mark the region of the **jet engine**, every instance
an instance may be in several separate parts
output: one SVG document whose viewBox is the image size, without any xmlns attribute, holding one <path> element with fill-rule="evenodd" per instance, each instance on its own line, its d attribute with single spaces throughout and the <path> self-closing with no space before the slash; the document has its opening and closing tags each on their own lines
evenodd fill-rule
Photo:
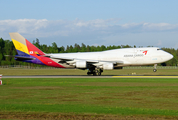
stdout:
<svg viewBox="0 0 178 120">
<path fill-rule="evenodd" d="M 87 65 L 86 61 L 77 61 L 76 64 L 76 68 L 86 68 L 87 66 Z"/>
<path fill-rule="evenodd" d="M 114 67 L 113 63 L 106 63 L 104 64 L 103 65 L 103 69 L 106 70 L 112 70 Z"/>
</svg>

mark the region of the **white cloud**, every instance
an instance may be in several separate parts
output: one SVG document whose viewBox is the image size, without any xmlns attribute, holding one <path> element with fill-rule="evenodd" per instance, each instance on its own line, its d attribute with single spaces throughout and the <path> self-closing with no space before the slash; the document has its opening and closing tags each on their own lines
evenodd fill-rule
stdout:
<svg viewBox="0 0 178 120">
<path fill-rule="evenodd" d="M 154 23 L 144 23 L 143 25 L 144 29 L 148 30 L 148 31 L 152 30 L 157 31 L 163 31 L 172 30 L 176 30 L 178 28 L 178 24 L 174 24 L 162 23 L 156 23 L 158 24 Z"/>
<path fill-rule="evenodd" d="M 16 31 L 17 32 L 25 33 L 29 31 L 33 31 L 46 26 L 45 23 L 46 22 L 48 21 L 45 19 L 40 20 L 32 19 L 19 19 L 17 20 L 4 20 L 0 21 L 0 25 L 8 30 L 12 28 L 14 28 Z M 1 32 L 3 32 L 2 30 Z"/>
<path fill-rule="evenodd" d="M 76 43 L 84 43 L 92 45 L 93 44 L 107 44 L 111 45 L 116 44 L 119 40 L 119 44 L 121 42 L 125 42 L 122 40 L 127 39 L 125 40 L 135 41 L 132 43 L 138 44 L 140 38 L 138 38 L 138 34 L 142 36 L 143 40 L 144 39 L 149 37 L 151 37 L 143 33 L 154 33 L 154 36 L 152 36 L 152 39 L 159 40 L 161 39 L 155 34 L 159 33 L 159 37 L 161 32 L 162 33 L 164 37 L 165 31 L 168 35 L 168 33 L 172 33 L 176 34 L 178 30 L 178 24 L 160 23 L 133 23 L 119 24 L 120 19 L 105 19 L 107 20 L 99 19 L 86 21 L 82 20 L 76 19 L 72 21 L 64 20 L 60 20 L 52 21 L 45 19 L 39 19 L 41 20 L 33 19 L 19 19 L 15 20 L 0 20 L 0 37 L 5 38 L 9 38 L 8 32 L 18 32 L 22 34 L 27 38 L 38 38 L 51 39 L 51 38 L 55 41 L 59 40 L 57 39 L 62 39 L 64 44 L 69 44 L 69 40 L 72 45 L 73 45 L 74 41 Z M 163 43 L 164 39 L 157 43 L 157 45 L 164 45 Z M 128 36 L 134 36 L 133 39 Z M 49 41 L 45 43 L 51 43 L 53 42 Z M 141 34 L 146 35 L 144 36 L 143 37 Z M 148 45 L 143 45 L 146 46 Z"/>
</svg>

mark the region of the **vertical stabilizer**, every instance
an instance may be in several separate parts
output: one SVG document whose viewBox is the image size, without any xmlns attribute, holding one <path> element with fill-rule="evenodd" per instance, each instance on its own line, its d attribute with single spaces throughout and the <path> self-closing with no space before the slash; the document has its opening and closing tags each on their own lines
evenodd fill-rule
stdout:
<svg viewBox="0 0 178 120">
<path fill-rule="evenodd" d="M 37 54 L 40 55 L 44 55 L 44 53 L 42 51 L 32 44 L 26 39 L 18 33 L 9 33 L 12 40 L 17 51 L 18 55 L 22 55 L 25 56 Z"/>
<path fill-rule="evenodd" d="M 11 56 L 15 58 L 15 60 L 31 63 L 37 64 L 50 66 L 55 67 L 64 68 L 66 67 L 64 67 L 58 63 L 49 58 L 44 56 L 45 54 L 39 49 L 18 33 L 9 33 L 15 47 L 17 51 L 18 55 L 14 56 Z"/>
<path fill-rule="evenodd" d="M 18 55 L 29 55 L 29 52 L 27 47 L 25 38 L 18 33 L 9 33 L 12 40 L 17 51 Z"/>
</svg>

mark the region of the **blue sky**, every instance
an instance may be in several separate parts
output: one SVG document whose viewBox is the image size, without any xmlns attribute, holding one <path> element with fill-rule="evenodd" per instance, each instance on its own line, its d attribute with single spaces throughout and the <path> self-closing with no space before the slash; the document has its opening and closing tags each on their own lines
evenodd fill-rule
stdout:
<svg viewBox="0 0 178 120">
<path fill-rule="evenodd" d="M 178 9 L 178 1 L 176 0 L 108 0 L 49 0 L 0 0 L 0 16 L 0 36 L 4 39 L 10 39 L 8 32 L 18 32 L 21 34 L 31 42 L 37 38 L 39 39 L 41 44 L 46 44 L 51 45 L 52 42 L 56 42 L 58 46 L 74 45 L 75 43 L 79 44 L 83 43 L 87 45 L 125 45 L 127 44 L 133 46 L 133 45 L 140 46 L 154 46 L 161 47 L 178 48 L 178 17 L 177 13 Z"/>
</svg>

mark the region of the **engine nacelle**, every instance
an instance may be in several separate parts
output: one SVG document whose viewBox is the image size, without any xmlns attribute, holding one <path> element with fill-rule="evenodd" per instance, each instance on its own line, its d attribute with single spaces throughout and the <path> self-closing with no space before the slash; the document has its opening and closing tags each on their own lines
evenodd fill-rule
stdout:
<svg viewBox="0 0 178 120">
<path fill-rule="evenodd" d="M 106 70 L 112 70 L 114 67 L 113 63 L 106 63 L 104 64 L 103 65 L 103 69 Z"/>
<path fill-rule="evenodd" d="M 76 68 L 86 68 L 87 66 L 86 61 L 77 61 L 76 64 Z"/>
</svg>

